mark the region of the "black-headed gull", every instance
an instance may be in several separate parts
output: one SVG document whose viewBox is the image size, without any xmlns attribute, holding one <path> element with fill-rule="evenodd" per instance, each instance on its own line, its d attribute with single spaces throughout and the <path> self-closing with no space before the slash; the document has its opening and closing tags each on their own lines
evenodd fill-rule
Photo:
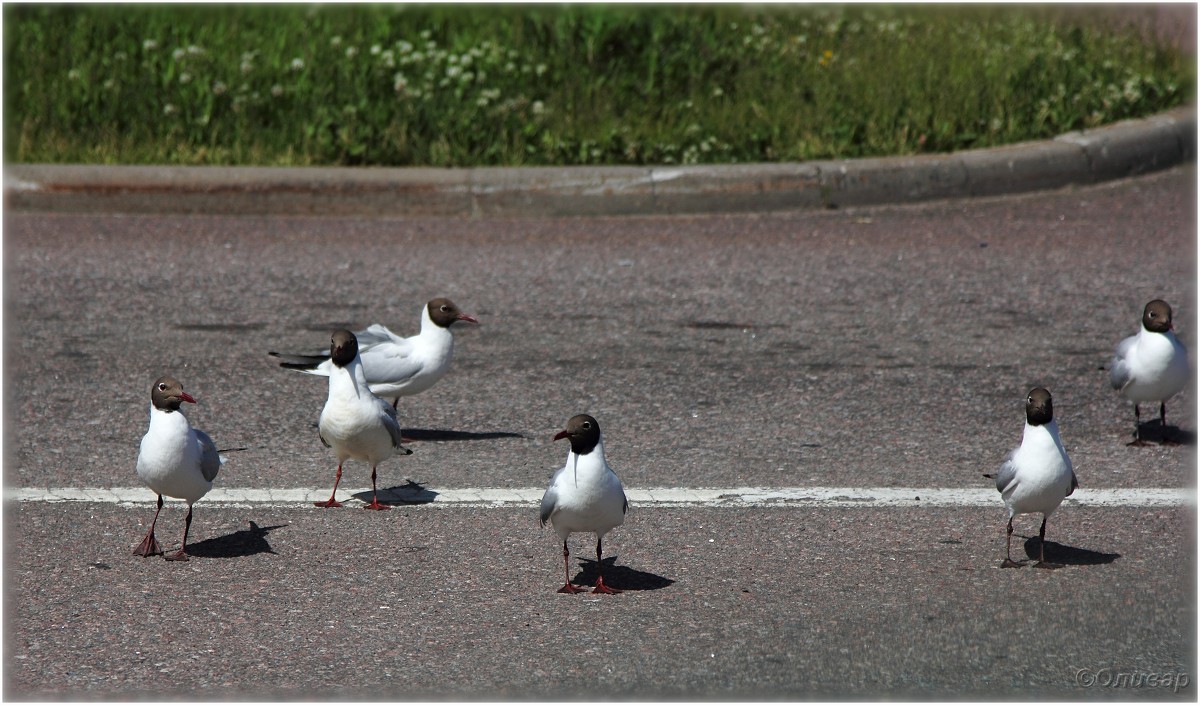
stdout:
<svg viewBox="0 0 1200 705">
<path fill-rule="evenodd" d="M 572 593 L 583 591 L 571 584 L 567 538 L 572 532 L 593 532 L 596 536 L 597 581 L 593 593 L 611 593 L 621 592 L 605 585 L 601 574 L 602 562 L 602 537 L 608 532 L 623 523 L 628 504 L 620 481 L 605 459 L 602 436 L 598 422 L 591 415 L 581 414 L 570 418 L 566 429 L 556 434 L 554 440 L 568 438 L 571 446 L 565 466 L 555 473 L 541 501 L 539 522 L 542 527 L 549 521 L 563 542 L 563 553 L 566 582 L 557 592 Z"/>
<path fill-rule="evenodd" d="M 192 505 L 210 491 L 224 459 L 220 456 L 211 438 L 202 431 L 192 428 L 180 408 L 183 402 L 196 403 L 195 399 L 184 391 L 179 381 L 170 376 L 163 376 L 154 382 L 152 389 L 149 427 L 141 442 L 136 468 L 139 479 L 158 495 L 156 511 L 150 528 L 133 554 L 145 557 L 162 553 L 154 534 L 157 518 L 163 506 L 163 495 L 185 500 L 188 507 L 180 550 L 164 557 L 173 561 L 187 561 L 186 542 L 192 519 Z"/>
<path fill-rule="evenodd" d="M 1011 452 L 994 477 L 997 488 L 1001 493 L 1008 512 L 1006 556 L 1000 567 L 1019 567 L 1023 564 L 1011 560 L 1011 541 L 1013 517 L 1018 514 L 1039 513 L 1043 515 L 1040 531 L 1040 555 L 1036 568 L 1056 568 L 1061 566 L 1045 562 L 1044 549 L 1046 521 L 1066 497 L 1071 495 L 1078 485 L 1070 459 L 1061 441 L 1056 421 L 1054 420 L 1051 394 L 1046 389 L 1039 387 L 1030 391 L 1026 401 L 1026 422 L 1021 444 Z"/>
<path fill-rule="evenodd" d="M 428 389 L 447 373 L 453 356 L 453 336 L 450 326 L 457 321 L 479 323 L 476 318 L 464 313 L 447 298 L 434 298 L 422 308 L 420 333 L 405 339 L 382 325 L 374 324 L 356 333 L 366 381 L 373 393 L 382 398 L 390 400 L 395 408 L 399 397 L 413 395 Z M 334 366 L 326 352 L 304 355 L 269 352 L 271 356 L 281 358 L 280 366 L 319 376 L 329 376 Z"/>
<path fill-rule="evenodd" d="M 1174 336 L 1171 307 L 1164 301 L 1156 299 L 1146 304 L 1141 321 L 1141 328 L 1137 334 L 1126 338 L 1118 344 L 1110 366 L 1110 383 L 1122 396 L 1135 403 L 1135 439 L 1127 445 L 1138 446 L 1146 445 L 1140 434 L 1140 403 L 1160 401 L 1160 420 L 1164 435 L 1166 431 L 1165 412 L 1165 401 L 1184 389 L 1189 377 L 1189 366 L 1186 347 Z"/>
<path fill-rule="evenodd" d="M 341 507 L 335 496 L 342 473 L 342 464 L 349 459 L 362 460 L 371 465 L 373 500 L 365 509 L 384 510 L 391 508 L 377 500 L 377 464 L 397 453 L 406 455 L 412 452 L 401 445 L 401 433 L 394 408 L 383 400 L 371 393 L 366 384 L 355 335 L 347 330 L 334 331 L 331 339 L 330 356 L 332 367 L 329 377 L 329 393 L 318 422 L 319 436 L 324 445 L 333 449 L 337 456 L 338 464 L 334 487 L 329 500 L 313 503 L 319 507 Z"/>
</svg>

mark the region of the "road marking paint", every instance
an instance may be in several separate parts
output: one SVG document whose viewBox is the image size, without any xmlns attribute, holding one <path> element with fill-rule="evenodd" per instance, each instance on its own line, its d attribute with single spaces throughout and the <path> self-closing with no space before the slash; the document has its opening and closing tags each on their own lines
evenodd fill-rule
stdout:
<svg viewBox="0 0 1200 705">
<path fill-rule="evenodd" d="M 733 508 L 756 507 L 842 507 L 993 507 L 1003 505 L 999 494 L 991 488 L 954 488 L 743 487 L 739 488 L 627 488 L 626 493 L 631 505 L 642 507 L 716 507 Z M 379 496 L 382 502 L 437 507 L 533 507 L 539 503 L 544 490 L 540 488 L 469 488 L 447 489 L 404 487 L 380 490 Z M 1067 506 L 1125 507 L 1163 507 L 1196 506 L 1196 490 L 1184 488 L 1135 488 L 1081 489 L 1063 502 Z M 141 505 L 154 500 L 155 494 L 145 487 L 84 488 L 6 488 L 4 498 L 12 502 L 78 502 Z M 324 488 L 215 488 L 200 501 L 206 505 L 251 506 L 297 506 L 327 499 L 330 491 Z M 353 501 L 370 499 L 370 488 L 338 490 L 338 499 Z"/>
</svg>

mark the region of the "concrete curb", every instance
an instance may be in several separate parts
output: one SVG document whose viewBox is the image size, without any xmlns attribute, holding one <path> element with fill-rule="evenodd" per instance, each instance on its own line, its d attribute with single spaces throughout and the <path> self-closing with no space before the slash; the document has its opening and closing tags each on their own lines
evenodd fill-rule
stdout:
<svg viewBox="0 0 1200 705">
<path fill-rule="evenodd" d="M 560 167 L 444 169 L 422 168 L 291 168 L 46 165 L 6 165 L 4 186 L 6 207 L 18 211 L 162 213 L 480 217 L 531 217 L 680 214 L 833 208 L 1011 194 L 1095 183 L 1152 172 L 1195 160 L 1197 139 L 1196 109 L 1190 105 L 1150 117 L 1062 135 L 1050 140 L 940 155 L 766 164 L 664 167 Z"/>
</svg>

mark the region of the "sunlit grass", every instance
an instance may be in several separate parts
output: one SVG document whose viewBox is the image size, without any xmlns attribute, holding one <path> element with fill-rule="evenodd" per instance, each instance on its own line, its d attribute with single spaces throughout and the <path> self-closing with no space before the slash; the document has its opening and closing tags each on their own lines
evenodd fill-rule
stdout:
<svg viewBox="0 0 1200 705">
<path fill-rule="evenodd" d="M 1171 108 L 1192 96 L 1191 64 L 1177 53 L 1122 36 L 1052 21 L 1030 7 L 798 6 L 229 6 L 7 6 L 5 12 L 5 158 L 25 162 L 248 164 L 486 165 L 700 163 L 798 160 L 946 151 L 1040 138 Z"/>
</svg>

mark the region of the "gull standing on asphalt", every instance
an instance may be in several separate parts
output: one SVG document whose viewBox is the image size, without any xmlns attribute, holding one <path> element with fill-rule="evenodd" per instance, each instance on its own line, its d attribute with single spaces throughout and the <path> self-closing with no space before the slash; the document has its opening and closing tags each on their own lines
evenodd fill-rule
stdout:
<svg viewBox="0 0 1200 705">
<path fill-rule="evenodd" d="M 1164 443 L 1172 443 L 1166 440 L 1165 402 L 1186 387 L 1189 376 L 1189 363 L 1186 349 L 1173 333 L 1172 308 L 1164 301 L 1157 299 L 1146 304 L 1141 321 L 1141 328 L 1137 334 L 1126 338 L 1118 344 L 1110 366 L 1110 383 L 1122 396 L 1135 403 L 1135 439 L 1127 445 L 1136 446 L 1147 445 L 1140 435 L 1140 403 L 1160 401 L 1160 419 Z"/>
<path fill-rule="evenodd" d="M 453 354 L 453 335 L 450 326 L 458 320 L 478 324 L 477 318 L 462 312 L 449 298 L 434 298 L 422 308 L 420 333 L 405 339 L 382 325 L 374 324 L 356 333 L 365 379 L 373 394 L 390 400 L 394 409 L 400 397 L 413 395 L 426 390 L 443 377 L 449 369 Z M 323 352 L 306 355 L 269 352 L 270 355 L 281 359 L 280 366 L 319 376 L 329 376 L 335 366 L 329 355 Z"/>
<path fill-rule="evenodd" d="M 1044 550 L 1046 521 L 1066 497 L 1071 495 L 1078 485 L 1070 459 L 1062 443 L 1053 413 L 1051 393 L 1043 388 L 1039 387 L 1030 391 L 1026 401 L 1026 422 L 1021 445 L 1011 452 L 994 477 L 997 489 L 1001 493 L 1009 515 L 1007 527 L 1006 556 L 1000 567 L 1022 567 L 1011 559 L 1012 518 L 1018 514 L 1039 513 L 1043 515 L 1040 531 L 1040 556 L 1036 568 L 1057 568 L 1062 566 L 1045 562 Z"/>
<path fill-rule="evenodd" d="M 179 381 L 170 376 L 162 376 L 152 386 L 149 429 L 141 441 L 136 469 L 139 479 L 158 495 L 156 511 L 150 527 L 144 538 L 133 554 L 145 557 L 162 553 L 154 534 L 157 518 L 163 506 L 163 495 L 185 500 L 188 507 L 180 550 L 163 558 L 173 561 L 187 561 L 186 542 L 192 519 L 192 505 L 210 491 L 224 458 L 220 456 L 211 438 L 202 431 L 192 428 L 180 409 L 182 402 L 196 403 L 195 399 L 184 391 Z"/>
<path fill-rule="evenodd" d="M 332 367 L 329 376 L 329 393 L 318 422 L 319 436 L 324 445 L 333 449 L 337 456 L 338 464 L 334 487 L 329 500 L 322 502 L 314 502 L 315 506 L 328 508 L 343 506 L 334 498 L 342 473 L 342 464 L 349 459 L 361 460 L 370 463 L 373 499 L 364 509 L 386 510 L 391 508 L 377 500 L 376 465 L 392 456 L 394 452 L 406 455 L 412 452 L 401 445 L 401 433 L 394 408 L 370 392 L 366 384 L 355 335 L 347 330 L 334 331 L 331 339 L 330 356 Z"/>
<path fill-rule="evenodd" d="M 604 584 L 602 576 L 602 536 L 623 523 L 628 504 L 620 481 L 605 459 L 602 436 L 598 422 L 591 415 L 579 414 L 568 420 L 567 428 L 554 436 L 554 440 L 568 438 L 571 446 L 565 466 L 555 473 L 541 501 L 539 522 L 542 527 L 549 521 L 563 542 L 563 555 L 566 581 L 559 593 L 576 593 L 583 590 L 571 584 L 567 538 L 572 532 L 593 532 L 596 536 L 597 581 L 593 592 L 613 594 L 621 592 Z"/>
</svg>

